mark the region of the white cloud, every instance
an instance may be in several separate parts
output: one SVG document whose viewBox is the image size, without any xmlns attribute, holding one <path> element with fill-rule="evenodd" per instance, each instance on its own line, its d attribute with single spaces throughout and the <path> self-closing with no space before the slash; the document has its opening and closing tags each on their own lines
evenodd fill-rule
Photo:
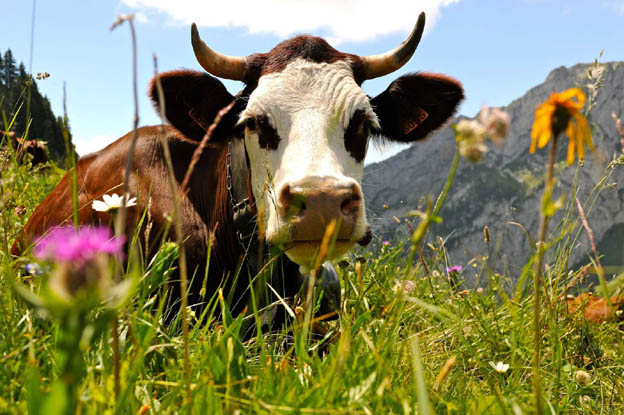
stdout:
<svg viewBox="0 0 624 415">
<path fill-rule="evenodd" d="M 165 14 L 174 24 L 188 24 L 195 22 L 200 27 L 237 27 L 246 28 L 251 33 L 269 33 L 284 38 L 297 33 L 313 33 L 325 36 L 331 42 L 335 44 L 345 41 L 365 41 L 377 36 L 400 32 L 409 32 L 413 27 L 420 12 L 424 11 L 427 15 L 427 28 L 431 29 L 439 16 L 441 8 L 458 2 L 461 0 L 424 0 L 418 1 L 390 0 L 228 0 L 215 2 L 203 0 L 120 0 L 127 6 L 137 11 L 146 12 L 155 12 Z"/>
<path fill-rule="evenodd" d="M 101 135 L 96 135 L 89 138 L 75 138 L 74 143 L 77 153 L 81 156 L 100 150 L 117 139 L 119 136 Z"/>
<path fill-rule="evenodd" d="M 613 5 L 614 10 L 619 14 L 622 15 L 624 15 L 624 1 L 615 1 Z"/>
<path fill-rule="evenodd" d="M 603 0 L 602 3 L 602 7 L 605 7 L 610 8 L 616 13 L 620 15 L 624 15 L 624 0 Z"/>
<path fill-rule="evenodd" d="M 145 23 L 149 22 L 149 20 L 148 18 L 143 12 L 139 11 L 136 13 L 135 14 L 135 18 L 138 23 Z"/>
</svg>

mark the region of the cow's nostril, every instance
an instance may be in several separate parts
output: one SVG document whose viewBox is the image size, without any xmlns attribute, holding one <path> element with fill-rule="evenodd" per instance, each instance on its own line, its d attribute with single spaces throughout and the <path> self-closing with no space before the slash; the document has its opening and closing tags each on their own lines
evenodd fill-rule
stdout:
<svg viewBox="0 0 624 415">
<path fill-rule="evenodd" d="M 289 185 L 285 185 L 280 192 L 279 202 L 282 210 L 282 214 L 286 217 L 291 217 L 299 215 L 302 215 L 307 207 L 304 196 L 297 191 L 297 188 L 293 191 Z"/>
<path fill-rule="evenodd" d="M 299 213 L 307 209 L 307 206 L 305 202 L 305 198 L 301 195 L 294 195 L 292 198 L 291 207 L 292 205 L 291 210 L 295 211 L 297 211 L 293 213 Z"/>
<path fill-rule="evenodd" d="M 348 197 L 345 198 L 341 204 L 341 211 L 343 215 L 347 216 L 351 215 L 352 216 L 357 215 L 360 207 L 362 197 L 360 192 L 357 186 L 353 185 L 349 193 Z"/>
<path fill-rule="evenodd" d="M 357 214 L 358 209 L 360 204 L 360 199 L 359 195 L 355 194 L 350 197 L 344 200 L 341 205 L 341 210 L 342 214 L 346 216 L 351 215 Z"/>
</svg>

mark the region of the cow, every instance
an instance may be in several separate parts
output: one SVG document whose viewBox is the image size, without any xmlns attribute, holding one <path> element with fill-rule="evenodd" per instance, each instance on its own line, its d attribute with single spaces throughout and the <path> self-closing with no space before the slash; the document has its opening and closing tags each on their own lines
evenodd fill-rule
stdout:
<svg viewBox="0 0 624 415">
<path fill-rule="evenodd" d="M 6 139 L 2 141 L 3 146 L 9 146 L 9 142 L 10 140 L 10 145 L 15 153 L 15 159 L 20 163 L 24 163 L 26 159 L 26 154 L 29 154 L 31 157 L 30 161 L 32 166 L 36 166 L 42 164 L 47 163 L 49 160 L 47 149 L 47 142 L 45 141 L 33 139 L 25 139 L 21 137 L 17 137 L 14 132 L 2 132 Z"/>
<path fill-rule="evenodd" d="M 279 252 L 269 282 L 278 295 L 291 299 L 302 287 L 314 266 L 314 260 L 329 222 L 337 223 L 334 247 L 324 259 L 334 261 L 358 244 L 366 245 L 371 239 L 361 184 L 365 157 L 371 139 L 409 143 L 425 138 L 451 118 L 464 96 L 460 82 L 445 75 L 413 72 L 394 80 L 385 91 L 371 99 L 361 88 L 363 81 L 392 73 L 404 65 L 415 52 L 424 30 L 425 16 L 421 13 L 411 34 L 401 45 L 386 53 L 370 56 L 359 56 L 338 51 L 321 38 L 303 34 L 281 42 L 267 53 L 257 53 L 244 57 L 226 56 L 213 50 L 203 42 L 194 23 L 191 27 L 191 43 L 197 60 L 207 73 L 183 69 L 159 74 L 162 95 L 154 78 L 148 92 L 156 108 L 163 104 L 168 125 L 139 128 L 129 186 L 139 203 L 129 209 L 128 226 L 133 225 L 146 208 L 152 221 L 152 236 L 170 228 L 167 216 L 173 212 L 174 195 L 166 184 L 168 171 L 160 141 L 163 134 L 170 148 L 175 178 L 180 184 L 198 146 L 209 130 L 210 135 L 193 172 L 186 193 L 181 196 L 181 216 L 188 267 L 195 277 L 189 287 L 189 304 L 200 304 L 202 286 L 211 295 L 221 286 L 230 291 L 232 313 L 243 311 L 250 283 L 248 276 L 259 270 L 253 264 L 265 252 Z M 110 215 L 92 210 L 91 202 L 121 186 L 132 136 L 132 131 L 98 152 L 84 156 L 77 162 L 79 223 L 110 223 Z M 52 226 L 72 221 L 71 175 L 66 175 L 34 212 L 12 249 L 18 255 L 22 246 Z M 321 277 L 328 304 L 335 309 L 341 292 L 337 275 L 328 261 Z M 244 88 L 233 97 L 218 78 L 242 81 Z M 244 261 L 244 278 L 230 278 Z M 206 258 L 211 237 L 214 242 Z M 203 278 L 209 260 L 207 278 Z"/>
</svg>

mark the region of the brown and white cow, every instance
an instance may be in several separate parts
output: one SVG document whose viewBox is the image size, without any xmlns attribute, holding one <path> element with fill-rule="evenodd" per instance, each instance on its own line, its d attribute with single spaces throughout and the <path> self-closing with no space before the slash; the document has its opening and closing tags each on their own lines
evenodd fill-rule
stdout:
<svg viewBox="0 0 624 415">
<path fill-rule="evenodd" d="M 25 163 L 27 159 L 27 154 L 30 155 L 30 161 L 32 166 L 36 166 L 42 164 L 47 163 L 49 160 L 47 149 L 47 142 L 45 141 L 34 139 L 25 139 L 21 137 L 17 137 L 14 132 L 0 132 L 0 140 L 2 146 L 11 147 L 15 153 L 15 158 L 18 163 Z"/>
<path fill-rule="evenodd" d="M 410 37 L 397 48 L 384 54 L 364 57 L 339 52 L 318 36 L 298 36 L 280 43 L 269 52 L 242 57 L 225 56 L 210 49 L 200 38 L 194 24 L 191 31 L 193 49 L 200 64 L 209 73 L 217 77 L 242 81 L 246 87 L 234 98 L 219 80 L 207 74 L 186 70 L 167 72 L 160 76 L 164 94 L 166 116 L 171 125 L 164 129 L 171 150 L 176 178 L 181 182 L 194 151 L 219 112 L 234 101 L 233 107 L 217 125 L 192 175 L 187 196 L 182 199 L 182 215 L 189 269 L 203 277 L 209 236 L 215 231 L 215 245 L 212 250 L 206 286 L 209 293 L 213 292 L 226 275 L 234 274 L 244 250 L 237 236 L 240 226 L 236 221 L 233 206 L 247 196 L 253 213 L 261 212 L 260 222 L 266 225 L 265 242 L 285 253 L 272 282 L 288 297 L 297 292 L 314 259 L 327 225 L 334 219 L 340 224 L 335 248 L 328 259 L 335 259 L 348 251 L 358 242 L 366 244 L 370 239 L 361 184 L 365 157 L 371 137 L 406 143 L 423 138 L 442 125 L 455 111 L 464 94 L 460 82 L 442 75 L 422 73 L 405 75 L 393 81 L 384 92 L 371 99 L 361 88 L 363 81 L 391 73 L 405 64 L 415 51 L 423 32 L 425 20 L 422 13 Z M 167 171 L 159 138 L 162 127 L 143 127 L 140 131 L 129 185 L 139 202 L 129 220 L 133 221 L 148 205 L 153 223 L 152 236 L 168 227 L 163 214 L 173 212 L 173 196 L 166 185 Z M 81 223 L 109 221 L 108 215 L 93 211 L 90 206 L 92 201 L 121 186 L 131 133 L 98 152 L 81 158 L 77 165 Z M 25 228 L 20 241 L 28 241 L 52 226 L 71 220 L 70 182 L 67 175 L 35 211 Z M 190 302 L 196 301 L 204 278 L 195 278 L 190 287 Z M 233 287 L 234 298 L 244 297 L 249 281 L 246 277 Z M 149 92 L 154 103 L 160 101 L 153 81 Z M 230 181 L 234 184 L 231 194 L 227 191 Z M 13 253 L 20 252 L 17 242 Z"/>
</svg>

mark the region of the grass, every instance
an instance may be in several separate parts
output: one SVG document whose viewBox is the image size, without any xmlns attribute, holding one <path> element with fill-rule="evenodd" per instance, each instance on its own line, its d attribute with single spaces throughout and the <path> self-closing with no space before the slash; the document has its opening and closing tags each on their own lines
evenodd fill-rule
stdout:
<svg viewBox="0 0 624 415">
<path fill-rule="evenodd" d="M 364 251 L 352 256 L 338 267 L 344 290 L 339 323 L 329 327 L 334 340 L 320 353 L 321 342 L 307 342 L 298 323 L 283 332 L 267 333 L 243 342 L 241 334 L 242 316 L 230 316 L 206 325 L 191 319 L 189 330 L 190 378 L 193 402 L 190 413 L 343 414 L 417 413 L 464 414 L 494 413 L 513 414 L 534 413 L 531 360 L 533 351 L 531 313 L 533 302 L 532 290 L 517 286 L 518 275 L 500 275 L 491 270 L 485 256 L 463 270 L 459 277 L 477 281 L 480 288 L 466 291 L 451 285 L 446 271 L 447 259 L 441 240 L 431 237 L 421 260 L 408 270 L 406 258 L 411 243 L 398 241 L 375 252 Z M 107 331 L 85 350 L 87 373 L 80 387 L 79 412 L 88 414 L 182 413 L 185 397 L 184 352 L 179 324 L 164 325 L 154 309 L 149 285 L 165 275 L 172 264 L 171 260 L 145 268 L 129 267 L 128 276 L 141 281 L 119 315 L 121 395 L 115 401 L 111 339 Z M 41 281 L 27 277 L 10 262 L 5 249 L 34 208 L 60 178 L 61 170 L 54 168 L 32 170 L 9 163 L 2 176 L 2 219 L 4 223 L 0 295 L 0 414 L 26 414 L 50 390 L 59 373 L 57 347 L 59 324 L 27 306 L 10 288 L 14 277 L 37 293 Z M 555 246 L 550 249 L 560 257 L 551 257 L 541 318 L 542 380 L 547 413 L 622 413 L 624 355 L 621 325 L 617 322 L 591 324 L 580 315 L 568 315 L 565 302 L 556 299 L 577 271 L 559 267 L 567 250 Z M 501 361 L 511 366 L 505 373 L 498 373 L 490 364 Z M 580 369 L 590 374 L 589 383 L 574 380 Z M 19 217 L 14 207 L 22 204 L 27 213 Z"/>
<path fill-rule="evenodd" d="M 164 242 L 154 260 L 132 256 L 121 277 L 134 282 L 127 301 L 115 313 L 115 330 L 91 324 L 80 335 L 79 347 L 84 357 L 84 373 L 79 380 L 77 413 L 86 414 L 365 414 L 535 414 L 533 359 L 535 329 L 531 318 L 536 300 L 528 282 L 534 276 L 535 255 L 529 259 L 521 275 L 501 274 L 488 263 L 488 251 L 472 260 L 459 274 L 449 274 L 444 240 L 428 233 L 426 225 L 436 219 L 451 184 L 450 178 L 437 202 L 425 212 L 416 212 L 421 219 L 411 238 L 354 253 L 338 264 L 343 292 L 338 322 L 325 324 L 329 330 L 322 340 L 309 341 L 307 318 L 300 316 L 280 332 L 258 333 L 249 340 L 242 335 L 250 316 L 258 318 L 254 307 L 244 316 L 231 316 L 224 296 L 215 295 L 204 316 L 190 314 L 186 331 L 179 317 L 167 325 L 162 320 L 162 297 L 154 296 L 177 266 L 175 244 Z M 61 386 L 71 383 L 61 369 L 70 357 L 59 352 L 71 329 L 42 308 L 34 308 L 15 293 L 14 283 L 32 293 L 42 293 L 42 279 L 25 275 L 22 267 L 31 257 L 10 258 L 9 246 L 31 213 L 65 173 L 52 164 L 38 168 L 17 164 L 11 154 L 2 149 L 0 187 L 2 232 L 0 243 L 0 414 L 55 414 L 65 398 Z M 624 352 L 622 322 L 589 323 L 582 313 L 569 314 L 564 298 L 569 289 L 582 291 L 583 269 L 569 269 L 569 254 L 583 230 L 574 207 L 575 183 L 558 222 L 552 224 L 546 239 L 539 333 L 541 389 L 546 413 L 567 414 L 616 414 L 624 412 Z M 591 209 L 612 171 L 624 163 L 624 156 L 615 157 L 589 199 L 582 202 L 591 224 Z M 102 322 L 107 310 L 98 307 L 87 315 L 89 322 Z M 531 189 L 541 186 L 540 173 L 526 172 Z M 132 241 L 143 240 L 135 229 Z M 509 364 L 507 371 L 495 369 Z"/>
</svg>

